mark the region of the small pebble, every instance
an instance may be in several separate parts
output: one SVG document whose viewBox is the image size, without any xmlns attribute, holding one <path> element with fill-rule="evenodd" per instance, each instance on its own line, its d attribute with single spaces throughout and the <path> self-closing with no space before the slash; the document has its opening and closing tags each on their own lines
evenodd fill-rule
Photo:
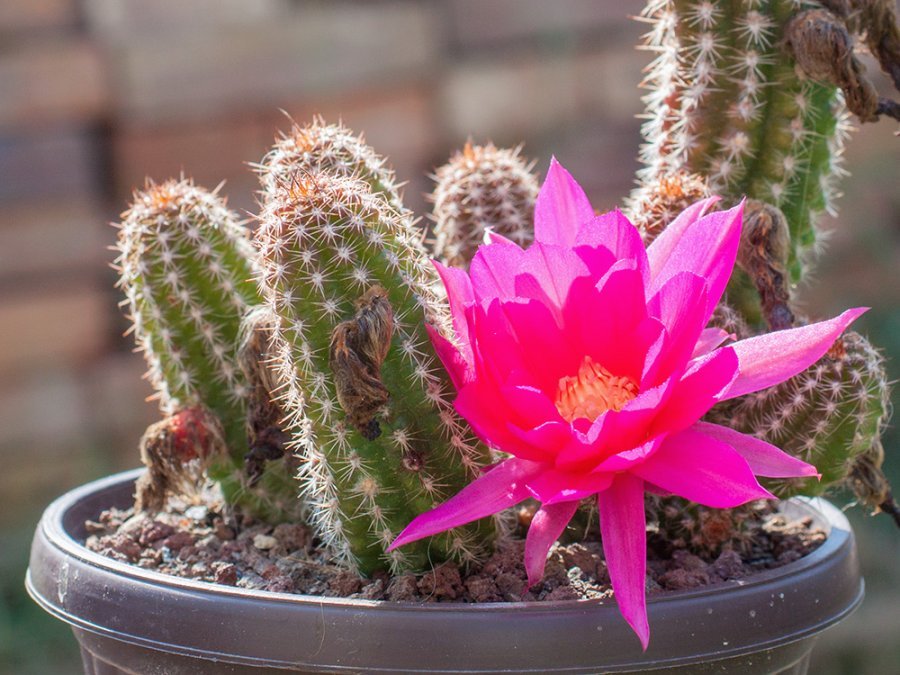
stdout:
<svg viewBox="0 0 900 675">
<path fill-rule="evenodd" d="M 275 547 L 278 543 L 275 537 L 270 535 L 258 534 L 253 539 L 253 545 L 260 550 L 267 550 Z"/>
</svg>

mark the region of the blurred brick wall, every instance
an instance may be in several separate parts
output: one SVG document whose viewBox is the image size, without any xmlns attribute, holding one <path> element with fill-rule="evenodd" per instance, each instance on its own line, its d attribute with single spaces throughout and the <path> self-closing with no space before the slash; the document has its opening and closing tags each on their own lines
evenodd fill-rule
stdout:
<svg viewBox="0 0 900 675">
<path fill-rule="evenodd" d="M 640 72 L 648 57 L 634 49 L 641 27 L 626 16 L 640 11 L 641 2 L 510 0 L 367 0 L 328 2 L 277 0 L 18 0 L 0 3 L 0 461 L 0 491 L 9 507 L 0 511 L 0 527 L 33 513 L 62 489 L 105 471 L 137 464 L 136 439 L 154 415 L 140 357 L 131 353 L 108 264 L 115 230 L 107 224 L 123 210 L 132 190 L 148 176 L 160 179 L 183 172 L 210 188 L 224 179 L 232 207 L 254 210 L 256 181 L 246 162 L 259 161 L 277 130 L 289 125 L 281 109 L 300 122 L 318 113 L 364 132 L 370 144 L 389 158 L 406 186 L 407 203 L 419 214 L 426 213 L 427 174 L 470 136 L 503 144 L 526 142 L 525 152 L 545 166 L 551 150 L 569 165 L 600 205 L 613 206 L 630 187 L 637 144 Z"/>
</svg>

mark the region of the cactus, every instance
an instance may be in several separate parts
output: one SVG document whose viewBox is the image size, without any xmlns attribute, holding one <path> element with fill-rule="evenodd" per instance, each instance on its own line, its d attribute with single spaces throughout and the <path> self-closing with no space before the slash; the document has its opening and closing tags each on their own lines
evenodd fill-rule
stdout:
<svg viewBox="0 0 900 675">
<path fill-rule="evenodd" d="M 248 386 L 236 360 L 236 340 L 242 314 L 260 299 L 253 278 L 252 250 L 246 230 L 219 197 L 183 179 L 152 184 L 134 194 L 132 207 L 123 214 L 118 240 L 120 287 L 124 290 L 137 345 L 149 365 L 148 378 L 156 393 L 162 413 L 169 419 L 186 408 L 202 407 L 219 422 L 227 452 L 209 458 L 208 475 L 220 484 L 226 501 L 270 518 L 283 519 L 297 510 L 293 481 L 283 465 L 272 465 L 260 489 L 249 490 L 243 475 L 244 457 L 248 450 L 246 426 Z M 160 491 L 152 498 L 145 498 L 143 503 L 160 505 Z"/>
<path fill-rule="evenodd" d="M 865 338 L 854 332 L 847 332 L 832 348 L 828 355 L 805 371 L 778 385 L 736 401 L 734 405 L 713 410 L 713 419 L 745 433 L 753 434 L 816 466 L 822 476 L 821 480 L 811 479 L 780 480 L 767 487 L 783 498 L 797 494 L 818 495 L 842 485 L 853 487 L 852 475 L 857 462 L 866 460 L 879 440 L 889 407 L 889 393 L 882 356 Z M 860 484 L 860 499 L 873 508 L 881 506 L 863 492 L 865 485 Z"/>
<path fill-rule="evenodd" d="M 318 535 L 344 562 L 364 573 L 388 567 L 393 571 L 425 567 L 447 557 L 469 563 L 481 554 L 493 527 L 488 522 L 461 529 L 387 555 L 384 550 L 411 518 L 437 505 L 471 479 L 478 467 L 490 461 L 486 450 L 473 441 L 466 427 L 457 419 L 447 398 L 450 389 L 427 336 L 423 317 L 439 329 L 446 323 L 446 313 L 434 292 L 435 277 L 411 220 L 358 179 L 298 170 L 286 182 L 274 177 L 266 194 L 256 239 L 260 253 L 261 285 L 268 305 L 277 318 L 273 337 L 283 390 L 281 402 L 290 419 L 291 447 L 301 456 L 303 489 Z"/>
<path fill-rule="evenodd" d="M 294 124 L 289 132 L 279 134 L 274 145 L 256 168 L 265 193 L 271 193 L 279 185 L 302 173 L 317 173 L 322 172 L 338 176 L 353 177 L 365 182 L 373 193 L 380 193 L 398 212 L 407 213 L 402 201 L 394 173 L 387 165 L 386 160 L 374 152 L 361 135 L 357 135 L 341 124 L 328 124 L 320 117 L 315 117 L 311 123 L 303 126 Z"/>
<path fill-rule="evenodd" d="M 479 245 L 483 243 L 486 230 L 490 229 L 522 246 L 530 244 L 533 238 L 533 211 L 539 185 L 532 171 L 534 163 L 526 163 L 520 155 L 521 148 L 499 149 L 490 143 L 482 146 L 467 142 L 462 152 L 455 153 L 448 163 L 437 169 L 434 178 L 437 183 L 432 194 L 435 242 L 434 255 L 447 265 L 467 267 Z"/>
<path fill-rule="evenodd" d="M 785 44 L 787 28 L 801 6 L 817 4 L 780 0 L 763 2 L 692 0 L 653 0 L 645 10 L 645 19 L 654 24 L 646 42 L 657 54 L 645 84 L 652 90 L 645 98 L 649 118 L 642 129 L 645 143 L 641 151 L 640 185 L 630 197 L 630 210 L 648 200 L 659 184 L 684 171 L 708 177 L 710 191 L 733 203 L 745 195 L 780 208 L 788 223 L 791 243 L 787 264 L 791 283 L 800 281 L 817 240 L 816 215 L 824 209 L 832 210 L 836 191 L 833 179 L 841 173 L 839 165 L 849 122 L 840 91 L 832 84 L 818 82 L 799 74 Z M 730 299 L 753 323 L 759 319 L 758 301 L 747 276 L 736 273 L 729 291 Z"/>
</svg>

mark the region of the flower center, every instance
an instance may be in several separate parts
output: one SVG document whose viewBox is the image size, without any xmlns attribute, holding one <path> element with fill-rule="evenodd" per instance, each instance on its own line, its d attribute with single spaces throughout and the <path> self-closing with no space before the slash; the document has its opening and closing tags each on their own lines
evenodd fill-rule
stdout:
<svg viewBox="0 0 900 675">
<path fill-rule="evenodd" d="M 555 404 L 562 417 L 570 423 L 577 418 L 586 418 L 592 421 L 608 410 L 618 411 L 638 394 L 638 385 L 628 377 L 616 376 L 594 361 L 590 356 L 586 356 L 576 375 L 563 377 L 559 382 Z"/>
</svg>

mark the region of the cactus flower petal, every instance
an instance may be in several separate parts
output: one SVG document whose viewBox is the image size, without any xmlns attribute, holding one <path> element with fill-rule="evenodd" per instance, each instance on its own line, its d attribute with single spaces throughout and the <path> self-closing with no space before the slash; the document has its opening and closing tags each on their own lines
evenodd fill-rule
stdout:
<svg viewBox="0 0 900 675">
<path fill-rule="evenodd" d="M 645 585 L 646 567 L 646 520 L 644 504 L 644 485 L 642 480 L 627 473 L 623 473 L 616 476 L 609 489 L 598 494 L 601 534 L 604 552 L 614 592 L 622 615 L 637 635 L 645 651 L 649 643 L 650 632 L 646 609 Z"/>
<path fill-rule="evenodd" d="M 561 534 L 574 515 L 578 507 L 578 501 L 568 501 L 554 504 L 545 504 L 536 513 L 527 532 L 524 558 L 529 587 L 539 582 L 543 576 L 545 566 L 548 553 L 552 545 Z"/>
<path fill-rule="evenodd" d="M 543 504 L 526 539 L 525 562 L 530 584 L 539 580 L 547 552 L 581 499 L 597 494 L 604 551 L 621 613 L 646 647 L 649 637 L 644 590 L 646 544 L 643 493 L 647 490 L 675 494 L 714 507 L 733 507 L 753 499 L 772 498 L 755 477 L 804 477 L 816 475 L 815 468 L 763 442 L 698 420 L 720 401 L 781 382 L 815 362 L 861 310 L 851 310 L 830 321 L 728 344 L 729 333 L 706 326 L 734 267 L 741 234 L 742 206 L 707 214 L 715 198 L 690 205 L 645 251 L 635 228 L 618 212 L 595 217 L 580 187 L 554 159 L 535 206 L 536 241 L 524 251 L 506 240 L 483 245 L 471 263 L 471 274 L 438 266 L 449 297 L 456 336 L 431 335 L 458 391 L 454 406 L 481 439 L 497 450 L 511 455 L 433 511 L 418 516 L 393 543 L 393 547 L 487 516 L 531 496 Z"/>
<path fill-rule="evenodd" d="M 754 474 L 765 477 L 776 478 L 807 476 L 821 477 L 815 467 L 782 451 L 770 443 L 727 427 L 705 422 L 698 422 L 693 425 L 693 430 L 708 437 L 724 442 L 731 446 L 746 460 Z"/>
<path fill-rule="evenodd" d="M 835 318 L 801 327 L 778 331 L 742 340 L 727 347 L 737 353 L 740 373 L 724 398 L 729 399 L 755 392 L 781 382 L 799 373 L 814 363 L 824 355 L 838 336 L 857 318 L 869 308 L 855 308 L 847 310 Z"/>
<path fill-rule="evenodd" d="M 534 219 L 535 239 L 550 244 L 570 246 L 574 241 L 581 224 L 594 219 L 594 211 L 582 188 L 554 157 L 551 161 L 546 178 L 539 192 L 535 205 Z"/>
</svg>

